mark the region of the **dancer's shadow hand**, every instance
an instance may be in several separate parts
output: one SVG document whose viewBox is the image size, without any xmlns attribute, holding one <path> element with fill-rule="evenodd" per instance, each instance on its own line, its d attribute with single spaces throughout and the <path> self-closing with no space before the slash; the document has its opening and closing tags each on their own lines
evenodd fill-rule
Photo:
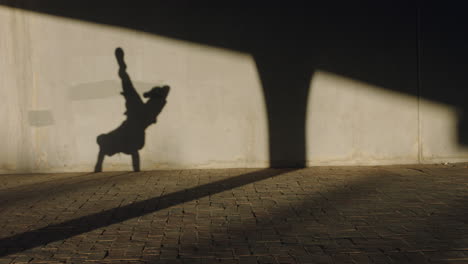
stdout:
<svg viewBox="0 0 468 264">
<path fill-rule="evenodd" d="M 122 48 L 118 47 L 115 51 L 115 55 L 120 69 L 126 69 L 126 65 L 124 61 L 124 52 Z"/>
</svg>

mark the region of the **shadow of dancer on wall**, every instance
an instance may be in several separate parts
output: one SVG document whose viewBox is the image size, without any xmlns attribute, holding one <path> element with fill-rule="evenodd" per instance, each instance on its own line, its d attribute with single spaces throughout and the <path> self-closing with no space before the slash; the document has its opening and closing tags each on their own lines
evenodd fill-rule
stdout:
<svg viewBox="0 0 468 264">
<path fill-rule="evenodd" d="M 142 149 L 145 143 L 145 129 L 152 124 L 157 123 L 157 118 L 166 104 L 166 99 L 170 90 L 170 86 L 154 87 L 142 95 L 148 99 L 145 103 L 135 89 L 129 76 L 126 70 L 126 65 L 124 59 L 124 51 L 121 47 L 115 49 L 115 54 L 119 67 L 119 77 L 121 78 L 123 91 L 121 94 L 124 96 L 126 109 L 125 115 L 127 116 L 126 120 L 116 129 L 106 134 L 102 134 L 97 137 L 97 142 L 99 146 L 99 152 L 97 162 L 95 166 L 95 172 L 101 172 L 105 155 L 112 156 L 117 153 L 124 153 L 132 156 L 133 171 L 140 171 L 140 163 L 139 150 Z"/>
</svg>

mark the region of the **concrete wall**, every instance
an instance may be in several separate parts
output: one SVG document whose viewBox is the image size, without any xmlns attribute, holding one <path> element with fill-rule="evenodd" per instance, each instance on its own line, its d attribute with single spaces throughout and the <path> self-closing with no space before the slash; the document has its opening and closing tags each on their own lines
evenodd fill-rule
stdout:
<svg viewBox="0 0 468 264">
<path fill-rule="evenodd" d="M 175 168 L 265 167 L 269 165 L 268 123 L 262 84 L 254 58 L 251 53 L 120 28 L 0 6 L 0 94 L 3 99 L 0 105 L 0 173 L 72 171 L 93 171 L 99 149 L 95 138 L 116 128 L 125 120 L 125 109 L 114 51 L 117 46 L 124 49 L 128 72 L 140 94 L 157 85 L 168 84 L 171 88 L 166 107 L 160 115 L 157 123 L 146 130 L 146 144 L 140 152 L 142 169 Z M 468 149 L 459 140 L 457 107 L 448 102 L 419 97 L 416 54 L 399 58 L 399 63 L 410 66 L 402 83 L 410 90 L 391 89 L 374 82 L 340 74 L 319 63 L 311 73 L 306 124 L 306 165 L 388 164 L 468 161 Z M 130 156 L 118 154 L 104 160 L 104 170 L 131 170 Z M 415 39 L 402 39 L 412 44 Z"/>
</svg>

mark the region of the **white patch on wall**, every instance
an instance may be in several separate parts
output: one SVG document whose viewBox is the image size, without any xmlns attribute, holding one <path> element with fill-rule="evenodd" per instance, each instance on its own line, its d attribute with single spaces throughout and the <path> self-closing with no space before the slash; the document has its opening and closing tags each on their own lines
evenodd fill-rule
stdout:
<svg viewBox="0 0 468 264">
<path fill-rule="evenodd" d="M 29 124 L 32 126 L 39 127 L 46 126 L 50 126 L 54 124 L 54 119 L 52 113 L 48 110 L 32 110 L 28 112 Z"/>
</svg>

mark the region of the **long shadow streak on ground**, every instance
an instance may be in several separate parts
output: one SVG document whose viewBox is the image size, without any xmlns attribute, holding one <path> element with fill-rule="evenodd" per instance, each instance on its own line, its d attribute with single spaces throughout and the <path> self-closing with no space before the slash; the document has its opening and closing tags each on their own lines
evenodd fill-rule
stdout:
<svg viewBox="0 0 468 264">
<path fill-rule="evenodd" d="M 187 202 L 235 188 L 297 170 L 298 169 L 265 169 L 222 180 L 192 188 L 145 200 L 121 207 L 111 209 L 90 215 L 70 220 L 65 222 L 47 226 L 42 228 L 4 238 L 0 240 L 0 257 L 16 253 L 52 242 L 61 240 L 97 229 L 151 213 L 179 204 Z"/>
</svg>

